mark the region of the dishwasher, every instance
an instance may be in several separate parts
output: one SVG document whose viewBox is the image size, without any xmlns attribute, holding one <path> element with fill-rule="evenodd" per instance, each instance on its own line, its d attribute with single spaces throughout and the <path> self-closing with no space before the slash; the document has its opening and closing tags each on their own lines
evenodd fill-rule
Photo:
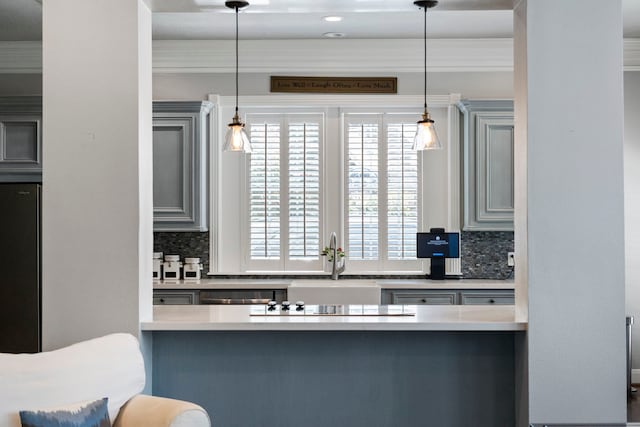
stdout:
<svg viewBox="0 0 640 427">
<path fill-rule="evenodd" d="M 199 303 L 202 305 L 233 305 L 256 304 L 266 304 L 273 299 L 279 304 L 286 299 L 286 289 L 245 289 L 239 290 L 235 289 L 233 290 L 201 290 L 199 296 Z"/>
</svg>

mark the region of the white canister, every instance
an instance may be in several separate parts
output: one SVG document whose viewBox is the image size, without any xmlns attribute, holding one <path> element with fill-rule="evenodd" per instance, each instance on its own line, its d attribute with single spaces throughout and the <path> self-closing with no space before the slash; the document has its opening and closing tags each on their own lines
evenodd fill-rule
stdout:
<svg viewBox="0 0 640 427">
<path fill-rule="evenodd" d="M 162 276 L 164 280 L 180 280 L 180 272 L 182 265 L 179 255 L 165 255 L 164 259 Z"/>
<path fill-rule="evenodd" d="M 184 280 L 200 280 L 201 276 L 201 271 L 203 267 L 200 262 L 200 258 L 185 258 L 184 262 L 183 273 Z"/>
<path fill-rule="evenodd" d="M 160 280 L 162 275 L 162 263 L 163 253 L 161 252 L 154 252 L 153 255 L 153 274 L 152 276 L 154 280 Z"/>
</svg>

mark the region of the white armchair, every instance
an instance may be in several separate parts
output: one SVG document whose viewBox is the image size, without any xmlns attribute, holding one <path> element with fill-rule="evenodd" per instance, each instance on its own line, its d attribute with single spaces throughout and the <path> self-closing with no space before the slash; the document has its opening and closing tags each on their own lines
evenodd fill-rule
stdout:
<svg viewBox="0 0 640 427">
<path fill-rule="evenodd" d="M 12 354 L 0 353 L 0 427 L 20 427 L 19 410 L 42 410 L 107 397 L 109 415 L 114 427 L 211 427 L 209 416 L 203 408 L 193 403 L 172 399 L 141 395 L 145 382 L 144 362 L 137 339 L 129 334 L 113 334 L 72 345 L 58 350 L 34 354 Z"/>
</svg>

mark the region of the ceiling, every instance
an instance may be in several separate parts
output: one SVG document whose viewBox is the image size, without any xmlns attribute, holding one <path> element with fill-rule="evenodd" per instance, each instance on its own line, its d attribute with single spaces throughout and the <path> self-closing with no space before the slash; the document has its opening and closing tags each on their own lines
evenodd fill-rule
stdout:
<svg viewBox="0 0 640 427">
<path fill-rule="evenodd" d="M 346 39 L 371 39 L 386 38 L 397 39 L 422 37 L 423 14 L 410 0 L 249 0 L 251 5 L 242 11 L 240 18 L 240 39 L 313 39 L 324 38 L 324 33 L 342 33 Z M 214 39 L 233 39 L 236 21 L 232 18 L 233 10 L 226 8 L 223 0 L 150 0 L 153 11 L 153 38 L 159 40 Z M 428 37 L 433 38 L 510 38 L 513 31 L 512 0 L 440 0 L 440 4 L 428 13 Z M 41 0 L 0 0 L 0 41 L 41 40 L 42 10 Z M 623 0 L 624 16 L 624 35 L 629 38 L 640 37 L 640 0 Z M 326 22 L 321 18 L 328 15 L 338 15 L 343 17 L 342 22 Z"/>
</svg>

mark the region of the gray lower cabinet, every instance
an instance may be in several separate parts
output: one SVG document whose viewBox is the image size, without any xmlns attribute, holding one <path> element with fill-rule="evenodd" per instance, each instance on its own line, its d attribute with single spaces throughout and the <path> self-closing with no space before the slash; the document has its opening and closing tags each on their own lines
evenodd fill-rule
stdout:
<svg viewBox="0 0 640 427">
<path fill-rule="evenodd" d="M 417 305 L 421 304 L 430 305 L 488 305 L 495 304 L 512 305 L 515 303 L 513 290 L 492 289 L 482 290 L 465 290 L 455 289 L 433 290 L 398 289 L 396 290 L 384 289 L 382 292 L 381 304 L 404 304 Z"/>
<path fill-rule="evenodd" d="M 199 291 L 195 290 L 165 290 L 159 291 L 155 290 L 153 293 L 153 305 L 184 305 L 199 304 L 198 295 Z"/>
<path fill-rule="evenodd" d="M 510 290 L 497 290 L 483 291 L 475 290 L 473 291 L 462 291 L 460 294 L 460 304 L 465 305 L 513 305 L 515 302 L 514 291 Z"/>
<path fill-rule="evenodd" d="M 0 182 L 42 182 L 42 97 L 0 97 Z"/>
<path fill-rule="evenodd" d="M 418 292 L 392 292 L 389 304 L 417 304 L 440 305 L 453 305 L 457 304 L 457 292 L 453 291 L 420 291 Z"/>
<path fill-rule="evenodd" d="M 154 231 L 207 231 L 208 207 L 208 170 L 209 118 L 213 108 L 213 103 L 206 101 L 154 101 L 153 106 L 153 169 Z"/>
<path fill-rule="evenodd" d="M 464 100 L 457 104 L 463 115 L 463 141 L 462 148 L 463 170 L 463 229 L 469 231 L 512 231 L 514 210 L 514 122 L 512 101 L 474 101 Z"/>
<path fill-rule="evenodd" d="M 288 298 L 286 289 L 195 289 L 186 290 L 172 289 L 167 290 L 163 289 L 155 289 L 153 292 L 153 305 L 187 305 L 191 304 L 214 305 L 232 305 L 255 304 L 265 304 L 269 301 L 274 300 L 280 303 Z"/>
</svg>

